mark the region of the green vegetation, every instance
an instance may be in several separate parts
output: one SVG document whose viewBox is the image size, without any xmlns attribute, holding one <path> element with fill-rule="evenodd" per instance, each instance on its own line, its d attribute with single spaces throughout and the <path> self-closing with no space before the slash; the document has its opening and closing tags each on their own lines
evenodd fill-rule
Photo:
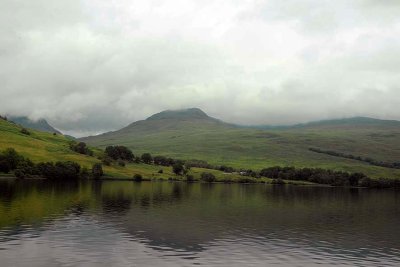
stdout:
<svg viewBox="0 0 400 267">
<path fill-rule="evenodd" d="M 85 144 L 87 143 L 81 142 L 77 142 L 73 140 L 71 141 L 70 142 L 70 148 L 71 150 L 81 154 L 86 155 L 93 156 L 93 151 L 89 149 L 89 147 Z M 54 132 L 53 136 L 55 134 Z"/>
<path fill-rule="evenodd" d="M 143 155 L 142 153 L 141 159 L 144 163 L 149 164 L 151 163 L 153 159 L 152 158 L 151 154 L 149 153 L 144 153 Z"/>
<path fill-rule="evenodd" d="M 233 165 L 219 165 L 202 159 L 190 160 L 174 159 L 170 157 L 157 155 L 153 157 L 150 153 L 145 152 L 139 157 L 135 157 L 131 150 L 123 145 L 109 146 L 103 151 L 97 148 L 90 148 L 83 142 L 76 142 L 59 135 L 31 130 L 29 135 L 21 133 L 22 127 L 4 120 L 0 120 L 0 150 L 5 150 L 0 157 L 0 171 L 6 173 L 12 170 L 17 177 L 26 177 L 39 176 L 51 179 L 75 179 L 84 177 L 101 178 L 115 178 L 141 180 L 167 180 L 217 182 L 266 183 L 280 184 L 289 183 L 314 183 L 344 186 L 389 187 L 398 187 L 399 183 L 392 178 L 398 178 L 399 170 L 368 165 L 356 160 L 338 158 L 305 149 L 304 151 L 315 155 L 330 156 L 332 165 L 339 162 L 331 159 L 348 160 L 349 167 L 347 169 L 340 165 L 330 168 L 303 167 L 294 165 L 278 167 L 269 166 L 274 159 L 266 160 L 263 166 L 268 168 L 258 168 L 256 164 L 244 164 L 239 167 L 249 167 L 253 169 L 243 169 Z M 213 125 L 220 130 L 215 130 L 214 135 L 225 129 L 225 133 L 248 130 L 250 134 L 255 129 L 242 129 L 214 120 L 200 118 L 199 126 L 206 124 Z M 376 168 L 378 176 L 371 176 L 377 179 L 369 179 L 372 168 Z M 193 124 L 193 119 L 179 121 L 178 126 L 182 123 Z M 149 121 L 165 122 L 164 119 L 154 118 Z M 295 130 L 291 129 L 288 133 L 292 134 Z M 195 149 L 188 145 L 188 150 Z M 394 175 L 384 175 L 386 172 Z M 255 152 L 259 148 L 254 147 Z"/>
<path fill-rule="evenodd" d="M 327 151 L 316 148 L 309 148 L 309 150 L 314 152 L 319 153 L 325 154 L 338 157 L 346 158 L 360 161 L 368 163 L 372 165 L 390 168 L 400 169 L 400 162 L 388 162 L 378 161 L 371 158 L 366 158 L 350 154 L 346 154 L 334 151 L 327 150 Z"/>
<path fill-rule="evenodd" d="M 26 128 L 22 128 L 21 131 L 21 133 L 26 135 L 30 135 L 30 133 Z"/>
<path fill-rule="evenodd" d="M 178 159 L 189 160 L 205 161 L 212 165 L 226 165 L 237 169 L 244 168 L 259 170 L 266 167 L 279 166 L 293 166 L 297 168 L 320 168 L 348 172 L 361 172 L 373 178 L 387 177 L 392 178 L 400 178 L 400 170 L 378 166 L 352 159 L 317 153 L 309 150 L 310 147 L 350 154 L 366 158 L 372 155 L 375 160 L 386 162 L 400 162 L 400 122 L 358 118 L 329 121 L 314 123 L 292 127 L 278 127 L 267 129 L 258 129 L 247 127 L 239 127 L 221 122 L 197 111 L 188 111 L 159 113 L 146 120 L 136 122 L 118 131 L 81 139 L 91 145 L 103 148 L 110 145 L 121 144 L 131 149 L 137 153 L 149 153 Z"/>
<path fill-rule="evenodd" d="M 35 120 L 31 120 L 27 117 L 16 117 L 12 116 L 7 119 L 23 127 L 40 131 L 51 133 L 61 134 L 61 133 L 50 125 L 49 125 L 47 121 L 43 119 Z"/>
<path fill-rule="evenodd" d="M 134 161 L 133 160 L 134 156 L 132 152 L 127 148 L 123 146 L 107 146 L 105 150 L 105 154 L 109 157 L 115 160 L 121 159 L 120 160 Z"/>
<path fill-rule="evenodd" d="M 100 163 L 95 163 L 92 168 L 92 175 L 94 179 L 98 179 L 102 177 L 104 174 L 102 166 Z"/>
<path fill-rule="evenodd" d="M 204 172 L 202 173 L 201 174 L 201 180 L 207 182 L 215 182 L 216 180 L 216 178 L 212 173 Z"/>
<path fill-rule="evenodd" d="M 93 165 L 102 163 L 102 160 L 107 156 L 100 149 L 90 148 L 93 152 L 93 156 L 78 153 L 70 149 L 71 140 L 61 135 L 54 135 L 51 133 L 42 132 L 30 129 L 31 135 L 25 135 L 20 132 L 22 127 L 0 118 L 0 151 L 8 151 L 10 155 L 17 157 L 23 156 L 26 159 L 30 159 L 34 164 L 50 162 L 77 162 L 81 167 L 81 175 L 88 170 L 92 170 Z M 170 165 L 174 163 L 173 158 L 157 157 L 156 155 L 155 159 L 161 160 L 159 165 L 149 164 L 145 164 L 140 161 L 126 162 L 126 166 L 122 166 L 111 159 L 108 167 L 103 164 L 102 169 L 104 173 L 103 178 L 112 178 L 131 179 L 134 174 L 140 175 L 147 180 L 166 180 L 170 177 L 175 176 Z M 227 180 L 234 181 L 242 177 L 237 174 L 226 174 L 220 171 L 214 170 L 210 170 L 215 174 L 218 180 L 222 181 Z M 13 175 L 9 172 L 17 166 L 7 167 L 9 163 L 5 163 L 4 158 L 0 157 L 0 168 L 7 168 L 0 170 L 0 175 L 8 177 Z M 200 173 L 206 170 L 200 168 L 191 168 L 189 174 L 196 180 L 200 180 Z M 175 179 L 182 180 L 186 180 L 186 176 L 179 176 Z M 269 182 L 271 179 L 261 179 L 260 182 Z M 8 148 L 14 148 L 17 153 L 14 154 L 13 150 L 8 150 Z"/>
<path fill-rule="evenodd" d="M 133 180 L 137 182 L 141 182 L 143 179 L 142 175 L 138 174 L 136 174 L 133 176 Z"/>
</svg>

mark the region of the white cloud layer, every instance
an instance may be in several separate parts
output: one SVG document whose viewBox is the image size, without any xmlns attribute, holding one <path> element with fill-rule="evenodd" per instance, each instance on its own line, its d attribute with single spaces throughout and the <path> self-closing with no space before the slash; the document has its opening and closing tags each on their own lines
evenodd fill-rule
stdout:
<svg viewBox="0 0 400 267">
<path fill-rule="evenodd" d="M 100 0 L 37 1 L 1 0 L 0 8 L 0 114 L 28 115 L 32 118 L 44 117 L 64 132 L 80 135 L 115 129 L 164 109 L 199 107 L 211 115 L 230 122 L 246 124 L 286 124 L 328 118 L 346 117 L 360 115 L 400 120 L 400 0 L 348 0 L 325 1 L 317 0 L 212 0 L 122 0 L 116 1 Z"/>
</svg>

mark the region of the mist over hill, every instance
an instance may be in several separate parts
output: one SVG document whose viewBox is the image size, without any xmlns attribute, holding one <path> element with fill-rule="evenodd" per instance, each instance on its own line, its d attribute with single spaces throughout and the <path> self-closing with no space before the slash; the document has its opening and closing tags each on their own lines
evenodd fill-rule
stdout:
<svg viewBox="0 0 400 267">
<path fill-rule="evenodd" d="M 61 134 L 61 132 L 56 129 L 52 126 L 44 119 L 32 120 L 27 117 L 23 116 L 10 116 L 7 118 L 11 121 L 24 127 L 33 129 L 46 132 L 52 133 L 56 133 Z"/>
</svg>

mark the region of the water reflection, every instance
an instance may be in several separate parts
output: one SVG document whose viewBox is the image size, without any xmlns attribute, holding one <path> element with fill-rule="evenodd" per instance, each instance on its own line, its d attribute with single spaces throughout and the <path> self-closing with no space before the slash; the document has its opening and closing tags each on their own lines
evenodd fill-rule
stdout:
<svg viewBox="0 0 400 267">
<path fill-rule="evenodd" d="M 22 181 L 2 180 L 0 186 L 0 256 L 5 264 L 21 266 L 57 266 L 72 261 L 73 265 L 103 265 L 124 266 L 134 262 L 139 265 L 190 265 L 195 264 L 237 266 L 264 266 L 268 264 L 277 264 L 289 266 L 336 265 L 387 266 L 400 264 L 400 200 L 398 192 L 389 190 L 383 191 L 375 190 L 293 186 L 194 184 L 179 183 L 89 182 L 56 184 L 45 181 Z M 13 258 L 17 252 L 22 256 Z M 31 246 L 38 249 L 28 251 Z"/>
</svg>

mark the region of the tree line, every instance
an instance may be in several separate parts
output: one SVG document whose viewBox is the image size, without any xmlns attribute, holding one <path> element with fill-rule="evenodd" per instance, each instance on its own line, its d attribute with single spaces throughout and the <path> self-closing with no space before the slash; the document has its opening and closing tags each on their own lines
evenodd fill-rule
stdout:
<svg viewBox="0 0 400 267">
<path fill-rule="evenodd" d="M 389 179 L 385 178 L 373 179 L 362 173 L 350 173 L 318 168 L 306 168 L 284 167 L 275 166 L 275 167 L 264 168 L 260 172 L 260 176 L 267 177 L 274 179 L 287 180 L 304 181 L 335 186 L 351 186 L 370 187 L 379 188 L 400 187 L 400 180 L 396 179 Z"/>
<path fill-rule="evenodd" d="M 346 158 L 360 161 L 368 163 L 371 165 L 382 167 L 398 169 L 400 169 L 400 162 L 387 162 L 375 160 L 371 158 L 367 157 L 356 156 L 351 154 L 347 154 L 339 152 L 328 150 L 322 150 L 318 148 L 309 148 L 309 150 L 313 152 L 325 154 L 333 156 L 338 157 Z"/>
<path fill-rule="evenodd" d="M 259 178 L 263 177 L 272 178 L 274 184 L 283 184 L 284 180 L 301 181 L 307 181 L 319 184 L 323 184 L 335 186 L 354 186 L 379 188 L 400 187 L 400 180 L 384 178 L 373 179 L 362 173 L 350 173 L 342 171 L 337 171 L 319 168 L 306 168 L 284 167 L 277 166 L 273 167 L 265 168 L 260 171 L 256 171 L 251 169 L 237 169 L 223 165 L 211 165 L 207 161 L 194 159 L 185 161 L 162 156 L 156 156 L 152 157 L 150 153 L 145 153 L 138 157 L 132 161 L 165 166 L 171 166 L 175 175 L 183 175 L 187 176 L 188 171 L 193 167 L 223 171 L 223 172 L 230 173 L 236 172 L 245 177 Z M 212 182 L 216 180 L 215 176 L 211 173 L 205 172 L 201 174 L 201 180 L 207 182 Z M 244 178 L 239 180 L 245 182 L 252 182 L 253 180 Z M 187 177 L 188 181 L 193 180 L 193 177 Z M 111 150 L 106 148 L 106 151 Z"/>
<path fill-rule="evenodd" d="M 43 177 L 43 178 L 55 180 L 73 180 L 81 178 L 100 178 L 103 174 L 102 165 L 97 163 L 93 165 L 91 171 L 86 168 L 82 168 L 78 163 L 71 161 L 44 162 L 34 163 L 29 159 L 22 156 L 14 148 L 8 148 L 1 152 L 0 153 L 0 172 L 7 173 L 12 171 L 17 178 Z"/>
<path fill-rule="evenodd" d="M 172 167 L 172 171 L 177 175 L 184 175 L 187 181 L 194 181 L 193 176 L 188 174 L 192 167 L 197 167 L 207 169 L 214 169 L 226 172 L 236 172 L 244 177 L 239 182 L 253 182 L 262 177 L 272 178 L 274 184 L 282 184 L 285 180 L 304 181 L 335 186 L 355 186 L 381 188 L 400 187 L 400 180 L 383 178 L 377 179 L 372 179 L 362 173 L 351 173 L 318 168 L 306 168 L 284 167 L 277 166 L 265 168 L 259 171 L 255 171 L 250 169 L 236 169 L 226 166 L 214 166 L 202 160 L 189 160 L 185 161 L 162 156 L 153 156 L 149 153 L 145 153 L 140 156 L 135 157 L 132 151 L 123 146 L 110 146 L 105 149 L 103 158 L 110 158 L 115 161 L 142 162 L 146 164 L 152 164 Z M 13 171 L 16 177 L 21 178 L 38 176 L 50 179 L 55 179 L 70 180 L 82 178 L 90 178 L 97 179 L 104 175 L 102 163 L 95 163 L 90 170 L 72 161 L 65 161 L 33 163 L 30 159 L 24 157 L 18 153 L 12 147 L 0 152 L 0 172 L 7 173 Z M 216 177 L 212 173 L 206 172 L 200 174 L 200 179 L 205 182 L 212 182 L 216 181 Z M 136 181 L 140 181 L 144 178 L 139 174 L 135 174 L 132 178 Z M 83 148 L 81 151 L 86 153 L 85 146 L 79 144 L 78 148 Z M 162 169 L 158 172 L 162 173 Z"/>
</svg>

